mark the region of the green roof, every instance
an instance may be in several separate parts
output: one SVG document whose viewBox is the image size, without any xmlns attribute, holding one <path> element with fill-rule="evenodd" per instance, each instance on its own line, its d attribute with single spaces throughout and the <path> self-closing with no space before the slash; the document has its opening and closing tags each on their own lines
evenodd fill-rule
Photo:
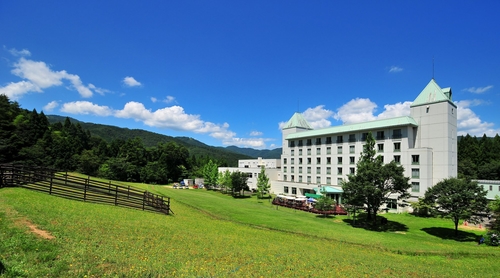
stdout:
<svg viewBox="0 0 500 278">
<path fill-rule="evenodd" d="M 452 100 L 452 93 L 451 88 L 447 88 L 441 89 L 434 79 L 432 79 L 413 102 L 411 105 L 411 107 L 446 101 L 450 102 L 452 104 L 456 107 Z"/>
<path fill-rule="evenodd" d="M 299 113 L 297 111 L 282 129 L 297 128 L 312 129 L 312 128 L 302 115 L 302 114 Z"/>
<path fill-rule="evenodd" d="M 314 130 L 310 130 L 302 132 L 294 133 L 287 136 L 286 140 L 301 138 L 316 137 L 328 134 L 337 134 L 349 132 L 367 131 L 377 129 L 388 128 L 386 127 L 407 126 L 409 125 L 414 126 L 418 126 L 417 122 L 411 117 L 407 116 L 402 116 L 404 117 L 399 117 L 372 121 L 338 126 Z"/>
<path fill-rule="evenodd" d="M 318 192 L 319 190 L 317 187 L 312 189 L 318 193 L 343 193 L 343 191 L 342 189 L 338 189 L 330 186 L 324 186 L 319 189 L 322 191 Z"/>
</svg>

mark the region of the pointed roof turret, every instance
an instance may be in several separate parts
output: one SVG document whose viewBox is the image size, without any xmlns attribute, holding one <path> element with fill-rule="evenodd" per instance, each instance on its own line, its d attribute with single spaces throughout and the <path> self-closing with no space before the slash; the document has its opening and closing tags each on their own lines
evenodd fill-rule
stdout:
<svg viewBox="0 0 500 278">
<path fill-rule="evenodd" d="M 450 88 L 441 89 L 434 79 L 431 80 L 414 101 L 411 105 L 411 107 L 423 105 L 433 103 L 448 101 L 453 104 L 452 99 L 452 92 Z"/>
<path fill-rule="evenodd" d="M 297 128 L 299 128 L 311 130 L 313 129 L 305 119 L 301 113 L 296 112 L 285 125 L 282 129 Z"/>
</svg>

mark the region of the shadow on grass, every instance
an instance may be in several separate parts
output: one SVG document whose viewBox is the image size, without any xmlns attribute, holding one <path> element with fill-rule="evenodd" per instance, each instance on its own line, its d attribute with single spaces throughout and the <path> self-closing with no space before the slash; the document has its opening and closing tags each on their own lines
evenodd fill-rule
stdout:
<svg viewBox="0 0 500 278">
<path fill-rule="evenodd" d="M 357 218 L 355 222 L 353 219 L 343 219 L 343 221 L 349 224 L 355 228 L 362 228 L 366 230 L 372 231 L 383 232 L 404 232 L 408 231 L 408 226 L 402 223 L 394 221 L 389 220 L 382 216 L 377 216 L 377 220 L 374 225 L 373 220 L 366 220 L 366 214 L 362 213 Z"/>
<path fill-rule="evenodd" d="M 250 198 L 253 196 L 243 195 L 234 195 L 233 198 L 238 199 L 243 199 Z"/>
<path fill-rule="evenodd" d="M 323 219 L 332 219 L 336 217 L 333 215 L 326 215 L 326 216 L 323 214 L 318 214 L 317 213 L 316 218 Z"/>
<path fill-rule="evenodd" d="M 458 230 L 458 232 L 456 236 L 455 235 L 455 230 L 451 228 L 437 227 L 432 227 L 430 228 L 422 228 L 421 230 L 431 235 L 438 237 L 442 239 L 448 239 L 463 242 L 474 242 L 478 240 L 478 236 L 474 233 Z"/>
</svg>

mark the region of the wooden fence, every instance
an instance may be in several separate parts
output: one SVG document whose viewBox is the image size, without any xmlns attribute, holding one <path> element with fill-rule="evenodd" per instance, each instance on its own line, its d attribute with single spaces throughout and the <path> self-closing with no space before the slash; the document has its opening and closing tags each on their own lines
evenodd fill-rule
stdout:
<svg viewBox="0 0 500 278">
<path fill-rule="evenodd" d="M 99 181 L 59 172 L 53 169 L 48 168 L 11 164 L 4 164 L 0 166 L 0 187 L 21 187 L 47 193 L 51 195 L 72 199 L 95 203 L 112 204 L 116 206 L 138 209 L 167 214 L 173 213 L 170 207 L 170 198 L 157 195 L 147 191 L 143 191 L 116 183 Z"/>
</svg>

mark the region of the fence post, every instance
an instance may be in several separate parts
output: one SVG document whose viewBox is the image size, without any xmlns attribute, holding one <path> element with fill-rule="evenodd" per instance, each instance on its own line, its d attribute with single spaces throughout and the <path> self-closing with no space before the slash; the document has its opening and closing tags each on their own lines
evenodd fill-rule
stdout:
<svg viewBox="0 0 500 278">
<path fill-rule="evenodd" d="M 118 193 L 118 185 L 116 185 L 115 188 L 115 207 L 117 205 Z"/>
</svg>

